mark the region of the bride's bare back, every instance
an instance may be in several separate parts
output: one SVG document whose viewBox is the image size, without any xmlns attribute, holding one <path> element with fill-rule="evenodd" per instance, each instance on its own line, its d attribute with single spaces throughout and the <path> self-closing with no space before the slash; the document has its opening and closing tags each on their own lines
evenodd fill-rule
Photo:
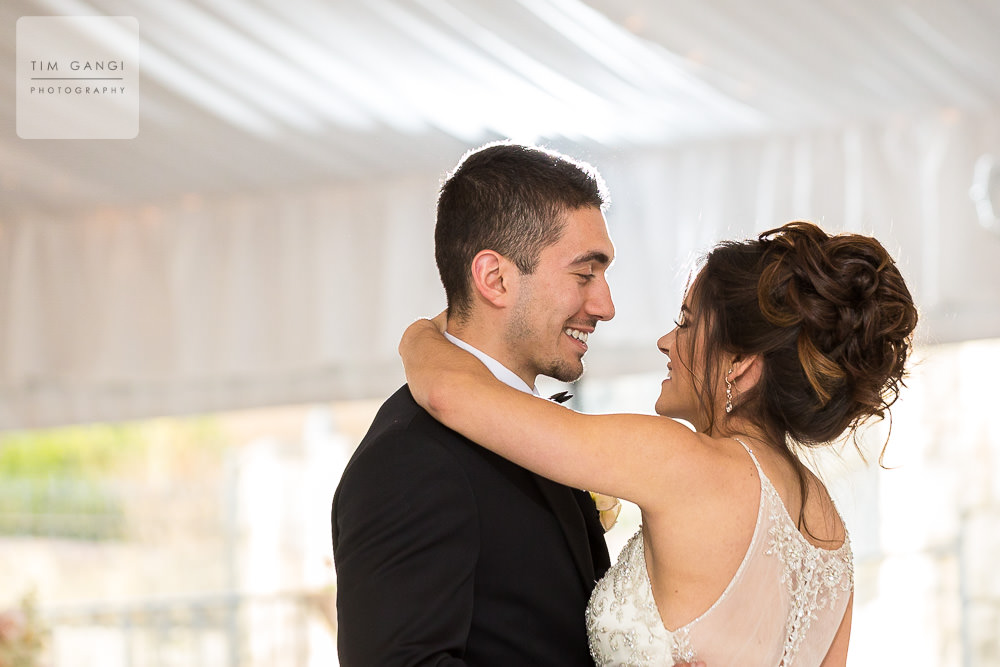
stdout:
<svg viewBox="0 0 1000 667">
<path fill-rule="evenodd" d="M 710 439 L 705 446 L 704 465 L 691 467 L 690 483 L 684 494 L 664 494 L 675 500 L 675 506 L 661 510 L 652 508 L 642 513 L 646 548 L 645 557 L 654 595 L 664 623 L 668 628 L 680 627 L 706 610 L 719 598 L 743 561 L 756 527 L 761 487 L 758 472 L 753 460 L 735 438 Z M 832 550 L 842 546 L 846 536 L 844 525 L 825 487 L 811 472 L 805 471 L 809 490 L 799 529 L 804 539 L 818 548 Z M 798 475 L 789 460 L 759 444 L 753 452 L 765 475 L 770 479 L 790 517 L 797 518 L 803 508 Z"/>
<path fill-rule="evenodd" d="M 830 650 L 847 615 L 853 586 L 850 544 L 827 494 L 811 493 L 806 506 L 814 502 L 816 516 L 832 517 L 831 530 L 842 533 L 837 548 L 820 548 L 797 529 L 779 492 L 755 456 L 734 440 L 729 440 L 750 467 L 749 473 L 734 464 L 727 450 L 719 451 L 719 464 L 711 484 L 727 484 L 728 493 L 707 490 L 709 497 L 729 499 L 704 511 L 699 522 L 686 521 L 680 526 L 668 519 L 669 512 L 645 514 L 643 528 L 624 549 L 618 562 L 598 585 L 588 607 L 588 628 L 592 651 L 598 664 L 657 664 L 698 659 L 710 664 L 819 664 L 829 656 L 832 664 L 842 664 L 847 655 L 833 656 Z M 797 474 L 778 463 L 774 475 L 780 486 L 797 488 Z"/>
</svg>

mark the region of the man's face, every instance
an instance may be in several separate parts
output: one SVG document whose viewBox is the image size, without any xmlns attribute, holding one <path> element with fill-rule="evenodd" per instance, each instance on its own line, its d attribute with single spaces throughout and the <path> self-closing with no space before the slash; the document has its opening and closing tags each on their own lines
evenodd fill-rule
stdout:
<svg viewBox="0 0 1000 667">
<path fill-rule="evenodd" d="M 616 314 L 605 274 L 614 257 L 614 250 L 603 214 L 598 208 L 587 207 L 566 212 L 564 232 L 560 240 L 542 250 L 534 273 L 520 276 L 517 300 L 506 323 L 505 342 L 511 353 L 512 370 L 531 384 L 537 375 L 546 375 L 565 382 L 575 381 L 583 374 L 583 357 L 588 349 L 586 339 L 595 329 L 598 321 L 610 320 Z"/>
</svg>

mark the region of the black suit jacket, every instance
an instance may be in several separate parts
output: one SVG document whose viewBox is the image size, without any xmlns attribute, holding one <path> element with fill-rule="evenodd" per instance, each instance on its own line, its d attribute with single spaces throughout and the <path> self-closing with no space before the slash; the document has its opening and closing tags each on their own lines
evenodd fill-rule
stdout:
<svg viewBox="0 0 1000 667">
<path fill-rule="evenodd" d="M 596 509 L 588 495 L 540 477 L 484 449 L 437 422 L 414 402 L 406 385 L 385 402 L 345 470 L 334 498 L 332 514 L 333 549 L 337 575 L 338 650 L 344 667 L 386 665 L 474 665 L 506 667 L 536 665 L 592 665 L 587 645 L 584 611 L 596 580 L 608 569 L 609 557 Z"/>
</svg>

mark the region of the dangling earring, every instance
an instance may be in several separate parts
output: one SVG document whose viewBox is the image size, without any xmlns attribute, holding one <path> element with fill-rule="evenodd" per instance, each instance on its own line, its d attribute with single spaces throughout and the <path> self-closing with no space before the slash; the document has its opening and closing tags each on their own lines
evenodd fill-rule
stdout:
<svg viewBox="0 0 1000 667">
<path fill-rule="evenodd" d="M 726 401 L 725 410 L 727 414 L 732 412 L 733 408 L 733 401 L 732 384 L 730 377 L 734 369 L 732 366 L 727 373 L 725 380 L 726 386 Z"/>
</svg>

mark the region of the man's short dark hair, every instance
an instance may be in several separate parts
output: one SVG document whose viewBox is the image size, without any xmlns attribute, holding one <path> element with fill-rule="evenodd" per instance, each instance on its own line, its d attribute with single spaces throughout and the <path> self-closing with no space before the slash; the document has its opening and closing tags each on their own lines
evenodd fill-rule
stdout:
<svg viewBox="0 0 1000 667">
<path fill-rule="evenodd" d="M 551 150 L 529 145 L 501 142 L 487 145 L 466 154 L 442 185 L 438 198 L 435 234 L 435 256 L 451 315 L 461 318 L 467 315 L 471 304 L 471 262 L 477 253 L 485 249 L 493 250 L 511 260 L 524 275 L 535 270 L 541 250 L 558 241 L 563 231 L 567 212 L 591 206 L 603 210 L 608 202 L 607 190 L 602 178 L 594 167 Z"/>
</svg>

